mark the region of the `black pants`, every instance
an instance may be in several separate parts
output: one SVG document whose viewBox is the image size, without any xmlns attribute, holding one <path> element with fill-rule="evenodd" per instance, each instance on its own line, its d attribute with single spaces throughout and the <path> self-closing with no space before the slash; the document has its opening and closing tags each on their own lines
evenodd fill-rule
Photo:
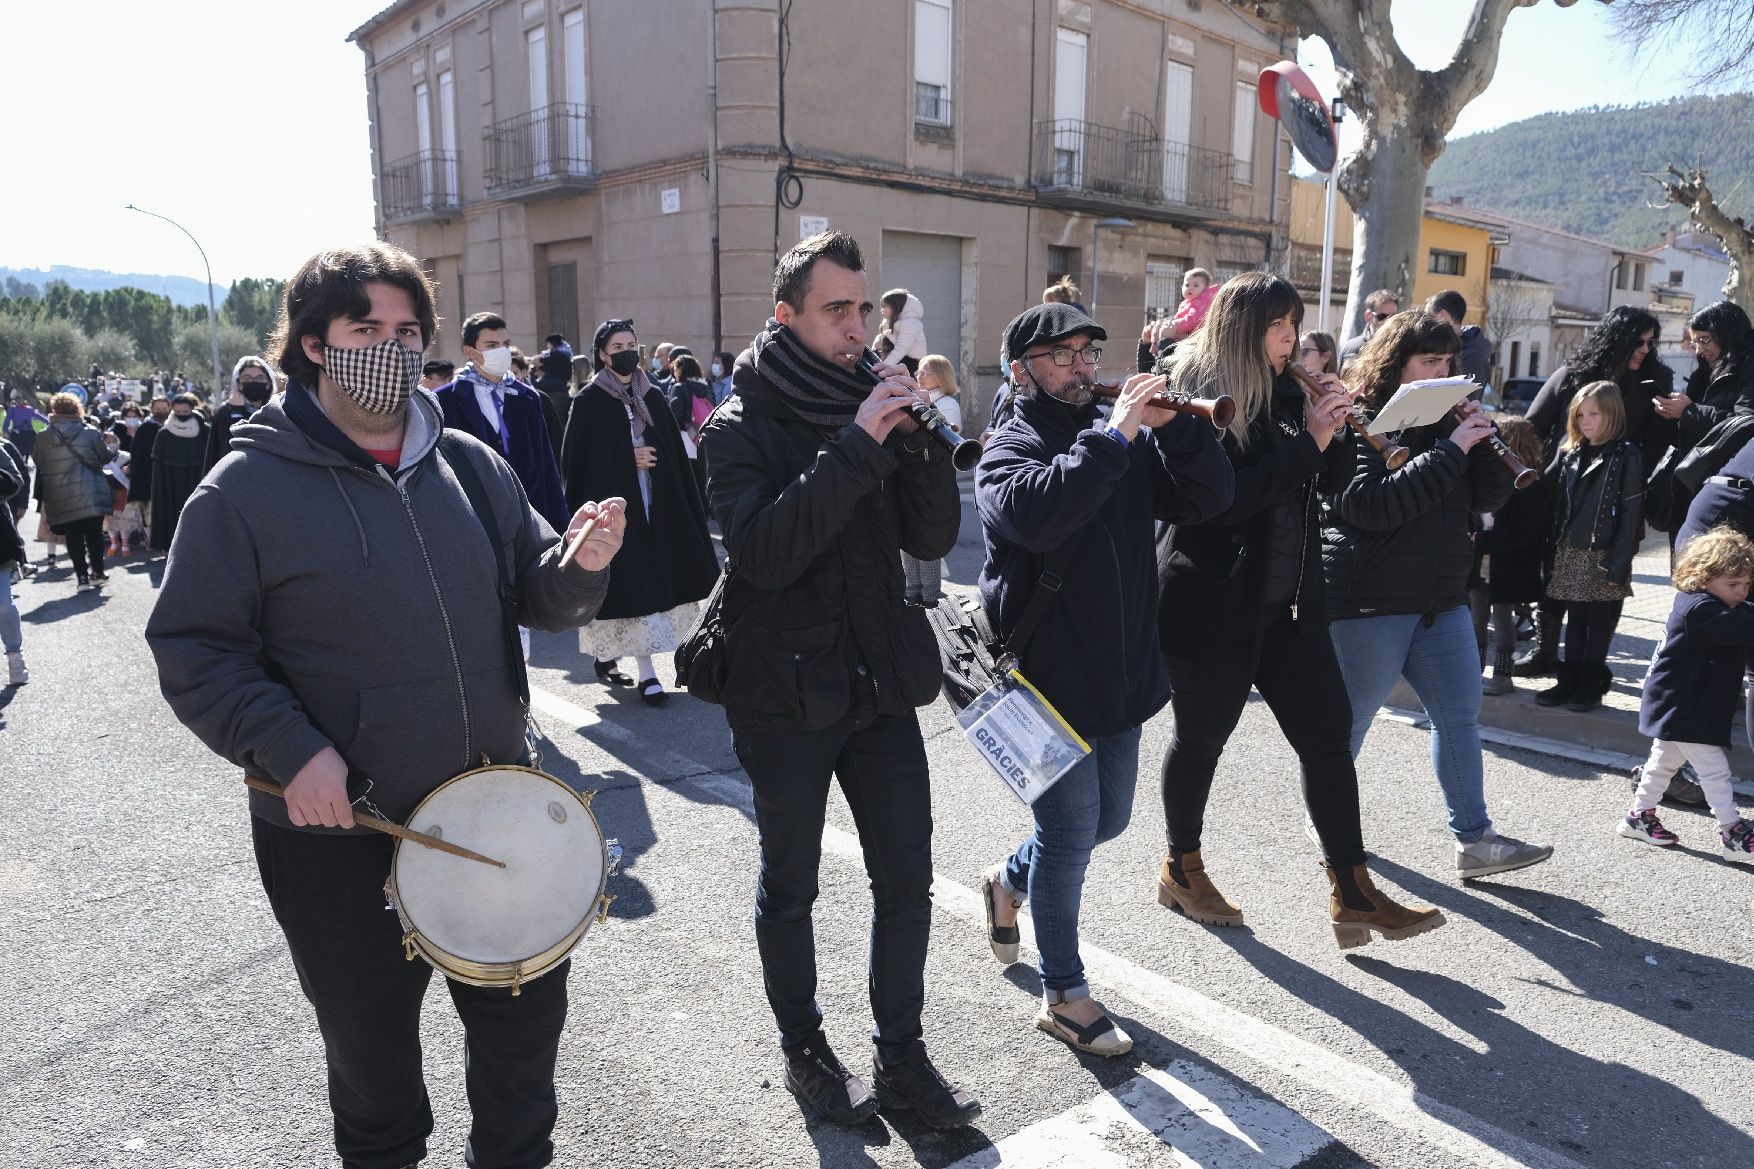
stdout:
<svg viewBox="0 0 1754 1169">
<path fill-rule="evenodd" d="M 868 982 L 876 1045 L 886 1062 L 904 1058 L 920 1041 L 924 967 L 930 926 L 931 816 L 927 758 L 916 718 L 911 712 L 903 717 L 861 717 L 815 731 L 768 730 L 735 734 L 735 749 L 753 784 L 761 853 L 754 926 L 769 1000 L 785 1048 L 804 1044 L 822 1025 L 822 1015 L 815 998 L 817 979 L 812 910 L 816 898 L 826 803 L 831 779 L 837 778 L 856 823 L 874 901 L 869 950 Z"/>
<path fill-rule="evenodd" d="M 1303 797 L 1329 863 L 1340 868 L 1364 863 L 1358 788 L 1349 740 L 1352 717 L 1345 684 L 1326 630 L 1304 635 L 1296 631 L 1286 606 L 1268 610 L 1259 653 L 1253 662 L 1238 660 L 1232 669 L 1168 658 L 1175 731 L 1162 770 L 1162 790 L 1170 847 L 1181 853 L 1200 849 L 1205 810 L 1219 758 L 1244 709 L 1251 686 L 1260 692 L 1300 761 Z"/>
<path fill-rule="evenodd" d="M 1605 664 L 1613 636 L 1623 609 L 1623 601 L 1603 601 L 1599 602 L 1566 602 L 1564 606 L 1567 622 L 1563 660 L 1569 665 L 1601 665 Z"/>
<path fill-rule="evenodd" d="M 423 1158 L 434 1122 L 422 1074 L 419 1028 L 421 1004 L 433 971 L 423 960 L 405 960 L 398 916 L 387 908 L 383 891 L 392 853 L 392 839 L 303 832 L 252 820 L 254 845 L 263 884 L 287 940 L 303 991 L 315 1010 L 326 1053 L 336 1149 L 346 1169 L 392 1169 Z M 472 1117 L 465 1162 L 476 1169 L 535 1169 L 552 1161 L 551 1134 L 558 1116 L 553 1071 L 567 1008 L 567 962 L 512 994 L 506 989 L 480 988 L 445 980 L 466 1035 L 466 1086 Z"/>
<path fill-rule="evenodd" d="M 69 554 L 78 579 L 86 579 L 93 574 L 102 574 L 105 549 L 102 516 L 94 516 L 55 526 L 54 531 L 65 538 Z"/>
</svg>

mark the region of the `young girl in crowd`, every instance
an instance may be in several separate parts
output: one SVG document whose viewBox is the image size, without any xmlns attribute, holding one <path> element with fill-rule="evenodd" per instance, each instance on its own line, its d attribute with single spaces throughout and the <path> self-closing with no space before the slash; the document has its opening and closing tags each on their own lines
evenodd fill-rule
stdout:
<svg viewBox="0 0 1754 1169">
<path fill-rule="evenodd" d="M 1663 847 L 1677 843 L 1677 836 L 1663 826 L 1654 811 L 1683 762 L 1692 764 L 1717 823 L 1724 860 L 1754 866 L 1754 825 L 1738 815 L 1727 757 L 1731 721 L 1739 702 L 1749 646 L 1754 648 L 1754 609 L 1746 604 L 1754 574 L 1754 541 L 1725 525 L 1693 538 L 1680 551 L 1672 577 L 1677 592 L 1662 641 L 1656 650 L 1643 692 L 1639 729 L 1654 740 L 1630 809 L 1617 828 L 1620 835 Z"/>
<path fill-rule="evenodd" d="M 1639 447 L 1625 436 L 1625 411 L 1620 389 L 1614 382 L 1603 380 L 1583 386 L 1568 405 L 1565 437 L 1553 477 L 1555 497 L 1547 597 L 1565 605 L 1566 637 L 1556 685 L 1536 695 L 1537 704 L 1586 711 L 1599 707 L 1613 680 L 1605 659 L 1626 598 L 1631 595 L 1630 578 L 1637 546 L 1641 499 L 1645 481 L 1643 460 Z"/>
<path fill-rule="evenodd" d="M 1319 399 L 1312 402 L 1286 369 L 1295 358 L 1304 305 L 1294 287 L 1280 277 L 1257 271 L 1226 282 L 1194 342 L 1176 350 L 1172 387 L 1202 398 L 1225 392 L 1236 398 L 1236 416 L 1220 440 L 1236 471 L 1233 505 L 1207 522 L 1169 526 L 1158 538 L 1159 634 L 1171 681 L 1174 734 L 1161 771 L 1169 850 L 1158 874 L 1157 901 L 1202 924 L 1243 926 L 1244 914 L 1208 877 L 1202 851 L 1204 820 L 1218 762 L 1254 689 L 1260 693 L 1299 760 L 1304 801 L 1324 854 L 1331 926 L 1341 949 L 1366 944 L 1373 930 L 1394 941 L 1438 928 L 1445 920 L 1436 908 L 1400 905 L 1374 886 L 1365 862 L 1357 778 L 1347 736 L 1353 718 L 1329 629 L 1329 598 L 1322 570 L 1317 494 L 1338 491 L 1353 478 L 1354 443 L 1344 424 L 1352 405 L 1337 377 L 1325 374 Z M 1255 826 L 1256 857 L 1284 854 L 1269 825 Z"/>
<path fill-rule="evenodd" d="M 954 369 L 949 359 L 942 355 L 933 354 L 925 357 L 919 364 L 916 381 L 954 430 L 961 434 L 962 422 L 957 396 L 958 392 Z M 921 562 L 902 550 L 901 556 L 905 580 L 905 599 L 907 603 L 934 607 L 942 597 L 943 558 Z"/>
<path fill-rule="evenodd" d="M 1514 492 L 1509 501 L 1485 518 L 1486 527 L 1476 537 L 1476 565 L 1485 557 L 1488 579 L 1472 590 L 1476 639 L 1485 654 L 1486 620 L 1489 612 L 1492 631 L 1491 673 L 1482 686 L 1486 695 L 1501 695 L 1514 692 L 1513 667 L 1517 636 L 1516 606 L 1537 603 L 1545 597 L 1542 571 L 1552 512 L 1553 480 L 1545 475 L 1528 488 Z M 1539 467 L 1542 446 L 1537 431 L 1524 417 L 1501 415 L 1497 421 L 1500 438 L 1526 466 Z"/>
</svg>

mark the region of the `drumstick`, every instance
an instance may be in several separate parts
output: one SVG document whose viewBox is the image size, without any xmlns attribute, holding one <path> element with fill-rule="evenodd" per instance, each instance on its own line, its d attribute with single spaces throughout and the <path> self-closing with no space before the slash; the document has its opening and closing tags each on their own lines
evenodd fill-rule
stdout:
<svg viewBox="0 0 1754 1169">
<path fill-rule="evenodd" d="M 588 538 L 592 533 L 601 517 L 600 513 L 588 520 L 565 550 L 558 566 L 563 569 L 569 565 L 574 560 Z"/>
<path fill-rule="evenodd" d="M 356 825 L 368 828 L 436 850 L 505 869 L 505 863 L 436 837 L 410 829 L 381 818 L 355 811 L 353 815 Z M 284 789 L 270 781 L 247 775 L 244 781 L 249 788 L 284 800 Z"/>
</svg>

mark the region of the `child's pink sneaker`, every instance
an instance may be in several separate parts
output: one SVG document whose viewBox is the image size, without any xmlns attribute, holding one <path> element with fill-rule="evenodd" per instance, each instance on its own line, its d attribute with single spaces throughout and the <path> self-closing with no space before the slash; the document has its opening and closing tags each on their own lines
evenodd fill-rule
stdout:
<svg viewBox="0 0 1754 1169">
<path fill-rule="evenodd" d="M 1618 835 L 1660 846 L 1671 846 L 1677 843 L 1679 838 L 1661 823 L 1654 810 L 1639 811 L 1634 809 L 1623 818 L 1618 828 Z"/>
<path fill-rule="evenodd" d="M 1732 863 L 1754 865 L 1754 824 L 1747 820 L 1738 820 L 1734 826 L 1720 830 L 1723 859 Z"/>
</svg>

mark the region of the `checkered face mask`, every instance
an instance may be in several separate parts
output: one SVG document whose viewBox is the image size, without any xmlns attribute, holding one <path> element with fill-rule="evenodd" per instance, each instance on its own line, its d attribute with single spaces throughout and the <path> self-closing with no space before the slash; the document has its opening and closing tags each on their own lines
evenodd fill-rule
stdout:
<svg viewBox="0 0 1754 1169">
<path fill-rule="evenodd" d="M 374 414 L 391 415 L 404 407 L 419 384 L 423 367 L 423 355 L 393 337 L 377 344 L 357 349 L 344 349 L 324 345 L 325 372 L 363 411 Z"/>
</svg>

